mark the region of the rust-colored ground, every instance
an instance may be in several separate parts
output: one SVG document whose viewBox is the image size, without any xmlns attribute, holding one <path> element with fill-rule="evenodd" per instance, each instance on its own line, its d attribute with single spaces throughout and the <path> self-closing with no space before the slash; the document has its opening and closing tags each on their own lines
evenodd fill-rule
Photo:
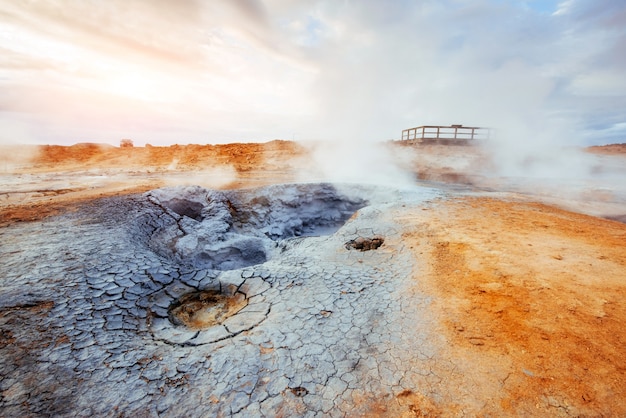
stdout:
<svg viewBox="0 0 626 418">
<path fill-rule="evenodd" d="M 626 416 L 626 224 L 569 212 L 520 197 L 516 200 L 471 197 L 433 203 L 430 207 L 399 211 L 398 220 L 404 224 L 404 239 L 415 255 L 419 268 L 414 273 L 414 291 L 430 295 L 439 333 L 446 343 L 439 355 L 429 361 L 436 383 L 397 394 L 396 398 L 372 406 L 372 415 L 401 416 L 456 416 L 471 415 L 494 416 Z M 32 188 L 24 191 L 0 190 L 0 225 L 40 219 L 75 207 L 77 203 L 114 194 L 133 193 L 180 182 L 201 180 L 211 187 L 248 187 L 296 180 L 297 166 L 307 160 L 307 149 L 288 141 L 273 141 L 265 144 L 193 145 L 185 146 L 120 148 L 87 144 L 70 147 L 48 146 L 11 151 L 0 157 L 0 166 L 7 176 L 36 175 Z M 422 179 L 466 183 L 474 165 L 484 166 L 484 154 L 465 147 L 440 149 L 418 149 L 416 175 Z M 107 181 L 88 186 L 81 183 L 82 176 L 96 169 Z M 78 178 L 72 186 L 47 188 L 50 183 Z M 624 155 L 621 146 L 592 151 Z M 447 159 L 439 159 L 441 151 L 447 153 Z"/>
<path fill-rule="evenodd" d="M 434 366 L 435 372 L 443 374 L 440 392 L 446 395 L 440 401 L 422 396 L 418 388 L 412 393 L 401 393 L 397 400 L 406 416 L 475 414 L 491 416 L 513 415 L 532 416 L 626 416 L 626 279 L 626 224 L 564 211 L 538 203 L 480 198 L 465 198 L 433 205 L 430 209 L 404 214 L 401 220 L 406 226 L 405 238 L 420 266 L 414 277 L 416 290 L 432 295 L 432 305 L 448 345 Z M 447 372 L 442 364 L 454 365 L 453 372 Z"/>
<path fill-rule="evenodd" d="M 169 169 L 188 170 L 201 169 L 208 164 L 233 166 L 238 172 L 243 172 L 262 169 L 267 170 L 275 169 L 277 163 L 296 156 L 304 151 L 296 142 L 277 140 L 265 143 L 252 143 L 209 145 L 187 145 L 132 147 L 121 148 L 102 144 L 87 143 L 70 146 L 48 145 L 38 147 L 31 161 L 29 172 L 70 169 L 74 169 L 78 166 L 90 166 L 102 168 L 144 168 L 149 167 L 156 170 L 165 170 Z"/>
<path fill-rule="evenodd" d="M 107 145 L 86 143 L 69 146 L 58 145 L 9 147 L 0 148 L 0 170 L 13 175 L 34 174 L 40 182 L 22 191 L 11 190 L 10 186 L 0 187 L 0 226 L 16 222 L 37 220 L 75 208 L 77 204 L 92 199 L 121 194 L 139 193 L 156 188 L 179 184 L 199 184 L 214 188 L 236 188 L 258 186 L 295 180 L 294 164 L 300 164 L 306 150 L 297 143 L 277 140 L 266 143 L 211 145 L 175 145 L 167 147 L 138 147 L 120 148 Z M 59 178 L 74 184 L 61 189 L 49 186 Z M 104 178 L 95 184 L 87 183 L 83 179 L 86 175 L 98 175 Z"/>
<path fill-rule="evenodd" d="M 626 155 L 626 143 L 622 143 L 620 144 L 612 144 L 601 146 L 590 146 L 587 150 L 592 153 L 608 155 Z"/>
</svg>

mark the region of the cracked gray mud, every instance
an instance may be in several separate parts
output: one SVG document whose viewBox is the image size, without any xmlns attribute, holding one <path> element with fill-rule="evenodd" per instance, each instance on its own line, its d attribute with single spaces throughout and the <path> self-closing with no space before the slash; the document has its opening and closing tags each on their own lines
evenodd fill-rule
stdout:
<svg viewBox="0 0 626 418">
<path fill-rule="evenodd" d="M 366 413 L 367 400 L 387 399 L 402 391 L 437 384 L 437 377 L 429 371 L 429 361 L 438 350 L 425 295 L 406 296 L 414 263 L 390 214 L 400 204 L 424 202 L 440 194 L 424 187 L 405 192 L 358 185 L 298 184 L 234 191 L 216 191 L 193 187 L 158 189 L 142 195 L 108 198 L 81 206 L 77 211 L 38 222 L 11 225 L 0 230 L 3 281 L 0 296 L 0 406 L 4 416 L 277 416 L 342 416 Z M 356 251 L 345 244 L 374 238 L 378 239 L 376 251 Z M 421 332 L 404 332 L 409 326 Z"/>
</svg>

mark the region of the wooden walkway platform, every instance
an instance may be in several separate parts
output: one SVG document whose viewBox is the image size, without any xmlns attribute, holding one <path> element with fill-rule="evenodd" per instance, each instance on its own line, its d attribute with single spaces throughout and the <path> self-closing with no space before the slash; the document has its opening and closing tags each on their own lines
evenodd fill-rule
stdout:
<svg viewBox="0 0 626 418">
<path fill-rule="evenodd" d="M 466 143 L 473 140 L 488 139 L 490 135 L 490 129 L 481 127 L 469 127 L 461 125 L 440 126 L 434 125 L 427 125 L 406 129 L 402 131 L 401 141 L 413 141 L 419 143 Z"/>
</svg>

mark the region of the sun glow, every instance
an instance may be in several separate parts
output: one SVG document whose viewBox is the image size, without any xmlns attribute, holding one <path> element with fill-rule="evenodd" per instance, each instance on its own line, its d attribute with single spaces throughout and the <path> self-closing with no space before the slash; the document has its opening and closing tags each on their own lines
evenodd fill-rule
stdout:
<svg viewBox="0 0 626 418">
<path fill-rule="evenodd" d="M 107 93 L 128 98 L 149 102 L 157 102 L 168 101 L 167 86 L 164 80 L 158 80 L 155 76 L 133 72 L 129 73 L 120 73 L 110 76 L 106 76 L 102 87 Z"/>
</svg>

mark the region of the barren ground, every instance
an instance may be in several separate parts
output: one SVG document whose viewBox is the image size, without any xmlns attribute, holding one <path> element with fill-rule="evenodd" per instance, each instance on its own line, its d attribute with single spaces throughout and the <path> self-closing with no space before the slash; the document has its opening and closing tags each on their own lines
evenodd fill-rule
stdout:
<svg viewBox="0 0 626 418">
<path fill-rule="evenodd" d="M 293 163 L 304 155 L 305 150 L 295 143 L 284 141 L 273 141 L 263 144 L 192 145 L 183 146 L 119 148 L 107 145 L 93 144 L 79 144 L 71 146 L 19 146 L 0 148 L 3 154 L 0 158 L 0 225 L 22 221 L 35 220 L 67 210 L 72 210 L 78 203 L 101 197 L 142 192 L 164 186 L 182 184 L 196 184 L 211 188 L 235 188 L 259 186 L 290 181 L 294 181 Z"/>
<path fill-rule="evenodd" d="M 619 219 L 619 210 L 626 212 L 622 200 L 594 189 L 574 203 L 537 193 L 493 194 L 481 193 L 435 202 L 418 210 L 399 211 L 395 217 L 404 226 L 403 239 L 413 252 L 420 268 L 414 272 L 414 290 L 431 295 L 439 329 L 448 344 L 436 372 L 450 397 L 430 400 L 417 390 L 398 393 L 396 399 L 371 405 L 371 415 L 408 416 L 461 415 L 468 404 L 484 415 L 626 416 L 626 306 L 626 224 L 570 211 L 561 208 L 594 208 L 587 213 L 601 210 L 592 203 L 608 204 L 607 214 Z M 221 146 L 184 146 L 123 149 L 90 145 L 67 147 L 49 146 L 5 153 L 0 194 L 0 226 L 39 219 L 74 208 L 76 204 L 105 196 L 138 192 L 194 179 L 205 187 L 232 188 L 296 181 L 296 161 L 306 160 L 306 149 L 290 142 L 275 141 L 265 144 L 233 144 Z M 493 191 L 498 184 L 472 176 L 450 164 L 423 164 L 424 160 L 437 161 L 437 149 L 415 157 L 423 163 L 414 170 L 420 179 L 459 183 L 469 189 L 488 185 Z M 591 150 L 623 158 L 624 146 Z M 560 203 L 560 209 L 545 203 Z M 475 163 L 484 157 L 476 154 Z"/>
<path fill-rule="evenodd" d="M 443 384 L 459 389 L 460 393 L 475 391 L 484 402 L 483 412 L 493 414 L 596 416 L 604 415 L 623 416 L 626 412 L 626 401 L 623 389 L 626 385 L 626 333 L 623 329 L 626 312 L 623 301 L 626 296 L 626 225 L 620 223 L 565 211 L 538 203 L 525 201 L 505 201 L 487 198 L 464 198 L 443 203 L 419 212 L 401 216 L 406 226 L 405 238 L 422 267 L 415 277 L 415 287 L 432 295 L 441 330 L 449 340 L 448 361 L 455 366 Z M 455 404 L 427 406 L 440 413 L 455 409 Z M 413 394 L 403 401 L 421 408 L 424 402 Z"/>
</svg>

